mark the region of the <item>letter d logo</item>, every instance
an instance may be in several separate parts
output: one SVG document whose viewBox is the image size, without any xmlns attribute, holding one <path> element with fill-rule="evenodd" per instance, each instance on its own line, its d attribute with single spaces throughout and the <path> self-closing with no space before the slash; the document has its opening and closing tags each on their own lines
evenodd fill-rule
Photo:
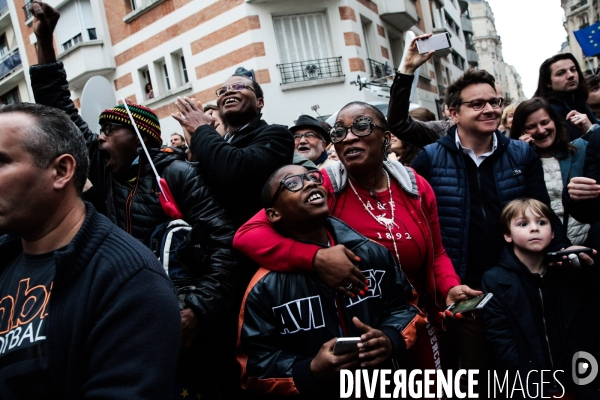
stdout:
<svg viewBox="0 0 600 400">
<path fill-rule="evenodd" d="M 592 382 L 596 377 L 598 373 L 598 363 L 596 359 L 591 354 L 584 351 L 580 351 L 575 353 L 572 359 L 572 377 L 575 384 L 580 385 L 586 385 Z M 588 376 L 584 378 L 579 377 L 588 373 Z"/>
</svg>

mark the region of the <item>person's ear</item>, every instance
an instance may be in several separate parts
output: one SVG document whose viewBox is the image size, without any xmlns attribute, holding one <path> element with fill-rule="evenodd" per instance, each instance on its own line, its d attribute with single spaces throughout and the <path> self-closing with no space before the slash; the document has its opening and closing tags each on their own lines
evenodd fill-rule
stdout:
<svg viewBox="0 0 600 400">
<path fill-rule="evenodd" d="M 278 222 L 281 218 L 280 214 L 278 213 L 276 209 L 272 208 L 267 208 L 265 211 L 268 219 L 269 219 L 270 222 L 274 223 Z"/>
<path fill-rule="evenodd" d="M 450 116 L 455 124 L 457 124 L 458 120 L 458 108 L 450 107 L 448 109 Z"/>
<path fill-rule="evenodd" d="M 512 243 L 512 238 L 510 234 L 503 234 L 504 238 L 507 243 Z"/>
<path fill-rule="evenodd" d="M 49 167 L 52 169 L 53 177 L 53 186 L 55 190 L 61 190 L 65 188 L 69 183 L 73 181 L 76 169 L 76 162 L 73 156 L 69 154 L 63 154 L 54 160 Z"/>
<path fill-rule="evenodd" d="M 260 97 L 262 98 L 257 98 L 257 108 L 261 111 L 264 106 L 264 98 Z"/>
</svg>

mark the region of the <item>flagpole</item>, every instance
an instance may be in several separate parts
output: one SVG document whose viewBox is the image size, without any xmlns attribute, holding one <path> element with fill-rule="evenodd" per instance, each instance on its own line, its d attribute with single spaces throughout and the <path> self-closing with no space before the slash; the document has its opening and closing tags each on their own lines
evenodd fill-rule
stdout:
<svg viewBox="0 0 600 400">
<path fill-rule="evenodd" d="M 584 58 L 586 59 L 588 66 L 588 67 L 590 70 L 593 76 L 595 73 L 595 71 L 588 57 Z"/>
</svg>

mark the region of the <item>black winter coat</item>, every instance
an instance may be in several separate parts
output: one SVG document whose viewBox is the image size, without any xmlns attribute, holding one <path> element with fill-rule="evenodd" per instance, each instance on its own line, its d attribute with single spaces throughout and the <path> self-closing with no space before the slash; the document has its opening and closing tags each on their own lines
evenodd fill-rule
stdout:
<svg viewBox="0 0 600 400">
<path fill-rule="evenodd" d="M 194 164 L 185 162 L 182 152 L 168 152 L 153 150 L 151 155 L 160 175 L 166 179 L 185 220 L 192 226 L 192 241 L 205 249 L 210 258 L 210 262 L 189 266 L 200 278 L 195 291 L 188 294 L 185 300 L 199 320 L 199 333 L 214 332 L 214 327 L 223 327 L 223 321 L 230 318 L 237 310 L 239 294 L 245 282 L 240 280 L 238 270 L 242 269 L 231 248 L 234 230 L 220 203 Z M 145 240 L 155 227 L 169 219 L 163 211 L 158 198 L 158 185 L 144 154 L 140 155 L 140 165 L 134 165 L 122 176 L 116 177 L 106 170 L 104 160 L 98 146 L 97 137 L 83 120 L 72 102 L 62 61 L 49 64 L 35 65 L 30 68 L 31 82 L 36 102 L 64 110 L 81 130 L 87 143 L 90 159 L 89 179 L 94 186 L 96 198 L 95 204 L 99 204 L 101 212 L 105 214 L 118 226 L 139 240 Z M 127 179 L 138 176 L 131 184 Z"/>
<path fill-rule="evenodd" d="M 107 399 L 166 399 L 171 393 L 180 342 L 180 317 L 174 288 L 154 255 L 144 246 L 103 217 L 88 202 L 84 223 L 68 245 L 54 252 L 56 268 L 51 295 L 48 304 L 48 316 L 46 322 L 46 347 L 52 393 L 47 393 L 47 398 L 69 400 L 88 398 Z M 22 252 L 21 239 L 5 235 L 0 238 L 0 272 Z"/>
<path fill-rule="evenodd" d="M 548 267 L 545 275 L 534 274 L 516 257 L 512 249 L 505 248 L 497 265 L 484 274 L 482 285 L 483 291 L 494 295 L 483 309 L 486 328 L 486 336 L 495 352 L 495 368 L 499 371 L 519 372 L 524 384 L 528 372 L 534 370 L 565 370 L 557 378 L 567 390 L 576 392 L 580 398 L 597 398 L 600 378 L 590 385 L 576 387 L 572 384 L 571 361 L 574 354 L 579 351 L 586 351 L 600 360 L 600 335 L 598 319 L 596 314 L 600 306 L 600 297 L 596 295 L 600 282 L 600 268 L 596 265 L 578 268 L 566 267 Z M 540 375 L 529 381 L 539 383 Z M 551 374 L 544 374 L 545 381 L 550 380 Z"/>
<path fill-rule="evenodd" d="M 257 212 L 262 209 L 261 194 L 264 184 L 270 175 L 279 167 L 293 163 L 294 141 L 292 134 L 284 125 L 268 125 L 259 114 L 245 126 L 235 131 L 231 142 L 225 141 L 212 126 L 206 125 L 198 127 L 191 141 L 190 150 L 196 158 L 211 187 L 213 187 L 237 227 L 249 220 Z"/>
</svg>

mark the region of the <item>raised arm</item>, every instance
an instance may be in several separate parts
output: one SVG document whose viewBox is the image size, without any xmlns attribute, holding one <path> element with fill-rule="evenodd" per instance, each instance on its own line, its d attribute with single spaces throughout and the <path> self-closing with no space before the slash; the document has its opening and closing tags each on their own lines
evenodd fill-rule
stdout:
<svg viewBox="0 0 600 400">
<path fill-rule="evenodd" d="M 432 56 L 434 52 L 430 52 L 425 55 L 419 54 L 416 44 L 417 40 L 431 36 L 431 34 L 416 37 L 411 43 L 409 47 L 400 71 L 396 73 L 391 89 L 389 107 L 387 119 L 390 130 L 393 134 L 401 140 L 421 148 L 429 144 L 434 142 L 445 135 L 449 126 L 446 121 L 421 122 L 413 120 L 409 114 L 410 96 L 412 84 L 415 78 L 414 73 L 416 69 L 427 62 Z"/>
</svg>

